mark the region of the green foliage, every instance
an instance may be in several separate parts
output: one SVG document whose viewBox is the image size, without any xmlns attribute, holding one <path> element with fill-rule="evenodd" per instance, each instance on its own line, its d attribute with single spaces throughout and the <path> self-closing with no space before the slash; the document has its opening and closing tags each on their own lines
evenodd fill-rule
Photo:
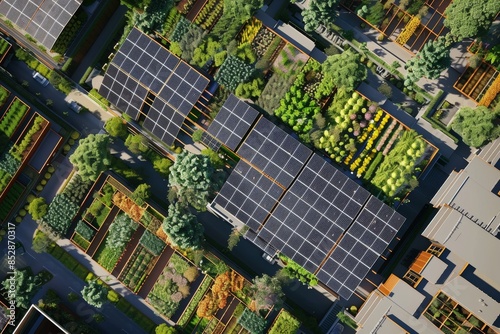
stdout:
<svg viewBox="0 0 500 334">
<path fill-rule="evenodd" d="M 15 97 L 8 109 L 5 113 L 3 117 L 0 122 L 0 133 L 2 133 L 8 138 L 10 138 L 25 115 L 29 108 L 26 104 L 25 104 L 17 97 Z"/>
<path fill-rule="evenodd" d="M 310 272 L 305 269 L 297 263 L 284 255 L 280 253 L 279 257 L 282 261 L 286 263 L 286 265 L 281 271 L 284 275 L 288 277 L 293 279 L 297 279 L 301 282 L 310 286 L 314 286 L 318 284 L 318 280 L 316 276 Z"/>
<path fill-rule="evenodd" d="M 450 29 L 450 35 L 454 41 L 460 41 L 465 39 L 484 35 L 488 30 L 494 18 L 500 10 L 500 3 L 496 0 L 471 1 L 467 0 L 454 0 L 447 8 L 444 13 L 446 17 L 444 25 Z"/>
<path fill-rule="evenodd" d="M 190 63 L 194 55 L 196 50 L 198 50 L 197 46 L 201 44 L 203 39 L 206 34 L 201 28 L 196 25 L 191 23 L 186 33 L 184 34 L 179 42 L 179 47 L 181 50 L 181 58 Z"/>
<path fill-rule="evenodd" d="M 151 195 L 151 186 L 147 184 L 140 184 L 134 191 L 131 195 L 130 197 L 136 204 L 140 206 L 144 205 Z"/>
<path fill-rule="evenodd" d="M 500 136 L 500 109 L 498 106 L 495 110 L 491 110 L 483 106 L 479 106 L 474 109 L 468 107 L 464 107 L 459 110 L 452 123 L 451 128 L 461 136 L 465 144 L 474 147 L 480 147 L 489 141 L 496 139 Z"/>
<path fill-rule="evenodd" d="M 71 223 L 72 218 L 74 217 L 78 210 L 79 206 L 70 200 L 66 195 L 62 194 L 57 194 L 49 205 L 47 213 L 42 220 L 42 225 L 47 227 L 55 234 L 59 236 L 64 236 L 66 233 Z"/>
<path fill-rule="evenodd" d="M 42 219 L 47 213 L 48 207 L 43 197 L 39 197 L 35 199 L 29 204 L 28 211 L 32 216 L 33 219 L 36 220 Z"/>
<path fill-rule="evenodd" d="M 278 308 L 282 305 L 283 301 L 284 294 L 282 290 L 282 284 L 280 280 L 276 277 L 271 277 L 265 274 L 259 277 L 255 277 L 253 280 L 253 285 L 251 288 L 251 293 L 252 297 L 255 302 L 255 307 L 257 310 L 270 308 L 274 306 Z"/>
<path fill-rule="evenodd" d="M 170 159 L 166 158 L 162 158 L 155 160 L 153 163 L 153 168 L 159 173 L 164 176 L 168 176 L 170 173 L 170 169 L 173 164 L 173 163 Z"/>
<path fill-rule="evenodd" d="M 344 324 L 356 330 L 357 329 L 357 325 L 355 321 L 353 320 L 347 315 L 343 312 L 341 311 L 337 314 L 337 318 Z"/>
<path fill-rule="evenodd" d="M 413 174 L 417 162 L 420 161 L 426 150 L 426 142 L 413 130 L 403 131 L 402 136 L 397 143 L 386 156 L 381 164 L 372 180 L 373 184 L 383 191 L 386 196 L 393 197 L 398 194 L 407 191 L 411 191 L 419 184 Z"/>
<path fill-rule="evenodd" d="M 16 307 L 26 310 L 30 307 L 32 299 L 43 283 L 40 273 L 36 275 L 32 275 L 31 269 L 26 269 L 14 270 L 14 275 L 7 276 L 6 280 L 2 281 L 2 286 L 5 291 L 12 291 L 15 297 L 14 299 Z M 14 291 L 11 290 L 11 283 L 14 284 Z M 12 281 L 9 279 L 12 278 Z"/>
<path fill-rule="evenodd" d="M 0 87 L 0 106 L 4 106 L 3 105 L 9 96 L 10 94 L 8 90 L 1 86 Z"/>
<path fill-rule="evenodd" d="M 88 282 L 88 284 L 84 287 L 82 291 L 81 291 L 83 299 L 90 305 L 97 308 L 101 308 L 106 301 L 107 303 L 107 297 L 108 291 L 106 287 L 98 283 L 96 279 Z"/>
<path fill-rule="evenodd" d="M 165 247 L 165 243 L 155 235 L 148 230 L 145 230 L 139 241 L 140 244 L 148 250 L 155 256 L 159 256 Z"/>
<path fill-rule="evenodd" d="M 33 237 L 32 247 L 31 245 L 32 250 L 39 254 L 46 252 L 48 248 L 52 243 L 53 242 L 48 235 L 45 234 L 40 231 L 37 231 L 34 238 Z"/>
<path fill-rule="evenodd" d="M 247 63 L 252 64 L 257 60 L 256 56 L 252 49 L 251 44 L 247 42 L 242 44 L 238 46 L 232 55 L 236 56 L 237 57 L 243 61 Z"/>
<path fill-rule="evenodd" d="M 128 242 L 130 241 L 130 238 L 135 230 L 137 230 L 138 226 L 132 219 L 125 214 L 119 214 L 111 224 L 108 231 L 108 235 L 106 239 L 106 247 L 111 249 L 118 250 L 123 250 Z"/>
<path fill-rule="evenodd" d="M 240 83 L 237 87 L 235 91 L 235 95 L 242 98 L 250 98 L 255 99 L 262 95 L 262 90 L 264 89 L 265 83 L 264 79 L 260 77 L 257 77 L 248 82 L 244 83 Z"/>
<path fill-rule="evenodd" d="M 411 86 L 423 77 L 430 79 L 434 79 L 438 78 L 442 71 L 449 67 L 451 63 L 450 52 L 449 48 L 445 45 L 444 38 L 439 38 L 433 41 L 432 40 L 428 41 L 420 51 L 405 64 L 405 68 L 408 72 L 407 78 L 405 81 L 405 86 Z"/>
<path fill-rule="evenodd" d="M 166 324 L 159 324 L 155 329 L 155 334 L 176 334 L 176 331 L 174 327 L 171 327 Z"/>
<path fill-rule="evenodd" d="M 107 109 L 108 106 L 109 108 L 110 103 L 109 101 L 105 99 L 102 95 L 100 95 L 96 89 L 91 89 L 89 92 L 88 96 L 98 103 L 100 105 L 105 109 Z"/>
<path fill-rule="evenodd" d="M 338 7 L 339 0 L 312 0 L 309 4 L 309 8 L 302 11 L 304 26 L 305 31 L 310 32 L 314 31 L 322 24 L 326 26 L 333 22 L 338 15 L 337 7 Z"/>
<path fill-rule="evenodd" d="M 304 78 L 304 73 L 300 73 L 297 77 L 296 81 L 280 102 L 280 107 L 273 113 L 278 117 L 280 117 L 282 121 L 292 127 L 293 130 L 298 133 L 307 133 L 312 129 L 314 116 L 320 112 L 320 107 L 317 102 L 310 97 L 309 94 L 303 92 L 302 89 Z"/>
<path fill-rule="evenodd" d="M 291 334 L 296 333 L 300 326 L 300 322 L 294 317 L 290 313 L 283 309 L 268 332 L 268 334 Z"/>
<path fill-rule="evenodd" d="M 147 143 L 147 139 L 143 136 L 140 134 L 129 134 L 126 139 L 125 141 L 125 145 L 132 153 L 137 154 L 143 153 L 147 151 L 148 149 Z"/>
<path fill-rule="evenodd" d="M 377 1 L 373 4 L 373 5 L 369 7 L 368 12 L 369 10 L 367 17 L 366 15 L 366 20 L 372 24 L 372 25 L 377 26 L 381 23 L 383 18 L 384 18 L 385 12 L 384 6 L 383 6 L 381 2 Z"/>
<path fill-rule="evenodd" d="M 75 231 L 77 233 L 85 239 L 85 240 L 90 241 L 91 241 L 95 233 L 95 230 L 93 229 L 84 222 L 79 220 L 76 226 Z"/>
<path fill-rule="evenodd" d="M 210 161 L 210 163 L 213 167 L 215 169 L 219 169 L 223 168 L 225 164 L 223 160 L 220 155 L 216 152 L 209 148 L 208 148 L 201 150 L 201 154 L 208 157 Z"/>
<path fill-rule="evenodd" d="M 202 136 L 204 132 L 202 129 L 198 129 L 194 131 L 192 135 L 192 140 L 195 142 L 200 142 L 202 138 Z"/>
<path fill-rule="evenodd" d="M 345 89 L 348 92 L 353 91 L 359 84 L 362 81 L 367 78 L 367 68 L 361 63 L 359 54 L 347 49 L 342 54 L 329 56 L 322 65 L 323 78 L 319 87 L 318 90 L 324 96 L 330 93 L 334 87 Z"/>
<path fill-rule="evenodd" d="M 4 55 L 10 47 L 10 43 L 5 40 L 6 39 L 0 38 L 0 55 Z"/>
<path fill-rule="evenodd" d="M 134 15 L 135 23 L 136 27 L 144 32 L 148 34 L 153 33 L 156 31 L 162 31 L 164 27 L 164 24 L 170 11 L 174 5 L 174 0 L 151 0 L 149 4 L 143 13 Z"/>
<path fill-rule="evenodd" d="M 178 11 L 177 7 L 173 6 L 170 10 L 163 26 L 162 33 L 165 36 L 169 36 L 175 27 L 182 16 L 180 12 Z"/>
<path fill-rule="evenodd" d="M 203 211 L 213 191 L 214 183 L 213 185 L 214 169 L 210 162 L 209 156 L 201 155 L 197 155 L 184 151 L 178 155 L 174 164 L 170 169 L 169 185 L 177 192 L 178 198 L 183 202 L 189 204 L 199 211 Z"/>
<path fill-rule="evenodd" d="M 200 286 L 196 291 L 191 300 L 189 304 L 182 315 L 177 324 L 182 327 L 186 325 L 191 318 L 199 303 L 202 299 L 210 287 L 213 281 L 210 279 L 205 279 Z"/>
<path fill-rule="evenodd" d="M 200 249 L 203 238 L 203 226 L 198 222 L 196 217 L 178 203 L 169 205 L 168 213 L 163 222 L 162 228 L 167 235 L 172 244 L 182 249 Z"/>
<path fill-rule="evenodd" d="M 225 87 L 231 91 L 235 91 L 238 85 L 246 81 L 251 77 L 254 72 L 254 66 L 247 64 L 240 59 L 234 56 L 229 55 L 226 59 L 215 76 L 215 80 Z"/>
<path fill-rule="evenodd" d="M 199 66 L 197 67 L 202 67 L 211 59 L 217 54 L 219 54 L 216 63 L 217 68 L 221 65 L 225 58 L 227 53 L 226 51 L 221 51 L 222 47 L 220 42 L 211 37 L 209 37 L 196 47 L 197 48 L 193 51 L 193 55 L 190 63 Z"/>
<path fill-rule="evenodd" d="M 52 52 L 53 51 L 62 55 L 65 53 L 70 44 L 76 36 L 80 29 L 87 19 L 87 13 L 83 10 L 78 10 L 71 18 L 64 28 L 61 33 L 57 38 L 56 42 L 52 48 Z"/>
<path fill-rule="evenodd" d="M 0 156 L 0 170 L 4 171 L 9 174 L 14 175 L 16 173 L 20 166 L 20 160 L 16 159 L 10 152 L 6 150 Z"/>
<path fill-rule="evenodd" d="M 63 191 L 63 194 L 68 197 L 69 201 L 76 203 L 80 203 L 82 199 L 86 196 L 90 187 L 92 183 L 91 181 L 87 180 L 84 181 L 79 174 L 75 173 L 70 180 Z"/>
<path fill-rule="evenodd" d="M 265 330 L 267 324 L 265 319 L 258 314 L 252 312 L 246 307 L 241 315 L 238 319 L 238 323 L 252 334 L 263 334 Z"/>
<path fill-rule="evenodd" d="M 75 167 L 83 181 L 90 180 L 94 181 L 98 177 L 100 173 L 106 170 L 111 164 L 110 156 L 108 148 L 109 140 L 109 136 L 100 134 L 95 135 L 91 134 L 85 138 L 80 140 L 79 145 L 75 151 L 71 156 L 69 160 Z"/>
<path fill-rule="evenodd" d="M 111 136 L 116 137 L 124 138 L 127 134 L 127 126 L 120 117 L 114 117 L 105 122 L 105 129 Z"/>
<path fill-rule="evenodd" d="M 179 20 L 174 30 L 173 31 L 170 36 L 170 41 L 176 42 L 180 42 L 182 38 L 189 30 L 192 24 L 191 22 L 186 19 L 182 16 Z"/>
<path fill-rule="evenodd" d="M 263 0 L 224 0 L 224 15 L 233 18 L 238 24 L 242 24 L 246 21 L 251 18 L 255 11 L 263 6 Z"/>
<path fill-rule="evenodd" d="M 11 154 L 20 161 L 23 159 L 23 155 L 28 148 L 29 148 L 32 143 L 34 135 L 41 130 L 44 119 L 40 116 L 36 116 L 29 130 L 25 133 L 23 138 L 19 144 L 13 146 L 11 150 Z"/>
<path fill-rule="evenodd" d="M 377 169 L 377 168 L 382 161 L 384 157 L 382 152 L 377 152 L 377 154 L 373 161 L 372 161 L 363 178 L 367 180 L 370 180 L 373 175 Z"/>
</svg>

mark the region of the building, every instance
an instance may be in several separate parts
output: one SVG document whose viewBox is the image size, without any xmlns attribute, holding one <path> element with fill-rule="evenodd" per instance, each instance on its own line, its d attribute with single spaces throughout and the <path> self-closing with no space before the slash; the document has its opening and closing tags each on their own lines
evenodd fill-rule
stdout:
<svg viewBox="0 0 500 334">
<path fill-rule="evenodd" d="M 500 241 L 498 237 L 498 218 L 500 211 L 500 199 L 498 186 L 500 181 L 500 171 L 478 157 L 474 157 L 464 170 L 452 173 L 432 200 L 432 204 L 439 210 L 421 235 L 427 239 L 427 248 L 420 251 L 404 275 L 400 277 L 393 274 L 370 295 L 356 317 L 361 333 L 498 333 L 500 329 L 500 269 L 495 258 L 500 252 Z"/>
<path fill-rule="evenodd" d="M 16 334 L 45 334 L 58 333 L 69 334 L 70 332 L 65 329 L 53 319 L 38 307 L 35 305 L 31 305 L 27 312 L 17 325 L 13 333 Z"/>
</svg>

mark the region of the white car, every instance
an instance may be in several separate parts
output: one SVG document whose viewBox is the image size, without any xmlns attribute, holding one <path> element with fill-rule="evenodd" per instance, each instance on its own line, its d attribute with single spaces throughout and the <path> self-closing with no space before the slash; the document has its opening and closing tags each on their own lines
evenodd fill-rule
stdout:
<svg viewBox="0 0 500 334">
<path fill-rule="evenodd" d="M 264 259 L 268 262 L 272 264 L 274 264 L 275 261 L 273 257 L 270 255 L 264 252 L 262 255 L 263 260 Z"/>
<path fill-rule="evenodd" d="M 45 87 L 46 86 L 49 84 L 49 80 L 43 76 L 38 72 L 33 72 L 33 75 L 32 75 L 35 80 L 43 86 Z"/>
</svg>

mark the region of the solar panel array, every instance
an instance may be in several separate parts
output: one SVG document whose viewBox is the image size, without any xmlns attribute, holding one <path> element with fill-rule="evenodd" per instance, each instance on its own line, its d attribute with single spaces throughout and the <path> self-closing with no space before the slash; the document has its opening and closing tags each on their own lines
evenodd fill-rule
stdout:
<svg viewBox="0 0 500 334">
<path fill-rule="evenodd" d="M 347 231 L 345 235 L 317 274 L 318 279 L 323 282 L 329 287 L 343 297 L 348 299 L 363 280 L 380 255 L 386 248 L 395 236 L 406 219 L 376 198 L 372 196 L 367 203 L 353 224 Z"/>
<path fill-rule="evenodd" d="M 213 136 L 210 134 L 206 132 L 203 132 L 202 135 L 201 140 L 203 144 L 204 144 L 215 152 L 218 152 L 221 146 L 221 142 Z"/>
<path fill-rule="evenodd" d="M 135 120 L 139 119 L 141 111 L 147 115 L 142 126 L 168 145 L 173 144 L 186 117 L 198 100 L 210 81 L 148 36 L 134 27 L 129 34 L 109 66 L 100 88 L 99 93 Z"/>
<path fill-rule="evenodd" d="M 7 17 L 11 21 L 21 28 L 47 48 L 51 49 L 68 22 L 75 13 L 81 4 L 82 0 L 2 0 L 0 3 L 0 13 Z"/>
<path fill-rule="evenodd" d="M 366 190 L 361 187 L 315 153 L 282 199 L 277 207 L 258 235 L 261 238 L 265 240 L 311 272 L 315 272 L 355 218 L 370 195 Z"/>
<path fill-rule="evenodd" d="M 264 173 L 268 175 L 285 188 L 289 187 L 291 183 L 297 175 L 311 154 L 313 152 L 304 145 L 268 120 L 262 117 L 251 131 L 246 139 L 237 151 L 238 154 Z"/>
<path fill-rule="evenodd" d="M 282 188 L 251 166 L 242 160 L 240 160 L 230 175 L 214 200 L 214 202 L 223 208 L 244 223 L 251 229 L 257 231 L 258 229 L 265 220 L 283 192 Z"/>
<path fill-rule="evenodd" d="M 259 114 L 258 111 L 251 107 L 246 103 L 242 101 L 235 96 L 231 94 L 227 100 L 224 103 L 217 115 L 208 128 L 207 132 L 218 139 L 229 148 L 234 151 L 235 151 Z"/>
</svg>

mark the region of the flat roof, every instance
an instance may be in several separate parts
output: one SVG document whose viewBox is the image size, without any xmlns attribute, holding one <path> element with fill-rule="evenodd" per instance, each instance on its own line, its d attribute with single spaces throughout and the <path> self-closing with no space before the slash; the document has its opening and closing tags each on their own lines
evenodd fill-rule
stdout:
<svg viewBox="0 0 500 334">
<path fill-rule="evenodd" d="M 493 327 L 499 317 L 500 305 L 497 301 L 485 293 L 461 276 L 457 276 L 443 287 L 442 291 L 461 305 L 471 312 L 477 317 Z"/>
<path fill-rule="evenodd" d="M 452 252 L 459 256 L 477 269 L 481 276 L 486 276 L 496 289 L 500 291 L 500 271 L 495 258 L 500 252 L 500 243 L 498 239 L 465 216 L 459 212 L 448 206 L 443 206 L 421 235 L 431 240 L 436 241 L 444 246 Z"/>
<path fill-rule="evenodd" d="M 452 173 L 448 178 L 440 189 L 432 199 L 431 202 L 434 206 L 449 205 L 483 226 L 495 236 L 500 226 L 500 197 L 497 193 L 497 185 L 500 180 L 500 171 L 480 158 L 475 156 L 470 162 L 465 169 L 457 173 Z"/>
<path fill-rule="evenodd" d="M 447 264 L 437 257 L 433 255 L 426 265 L 421 273 L 421 277 L 422 276 L 430 282 L 434 284 L 438 283 L 439 279 L 441 278 L 448 266 Z"/>
</svg>

